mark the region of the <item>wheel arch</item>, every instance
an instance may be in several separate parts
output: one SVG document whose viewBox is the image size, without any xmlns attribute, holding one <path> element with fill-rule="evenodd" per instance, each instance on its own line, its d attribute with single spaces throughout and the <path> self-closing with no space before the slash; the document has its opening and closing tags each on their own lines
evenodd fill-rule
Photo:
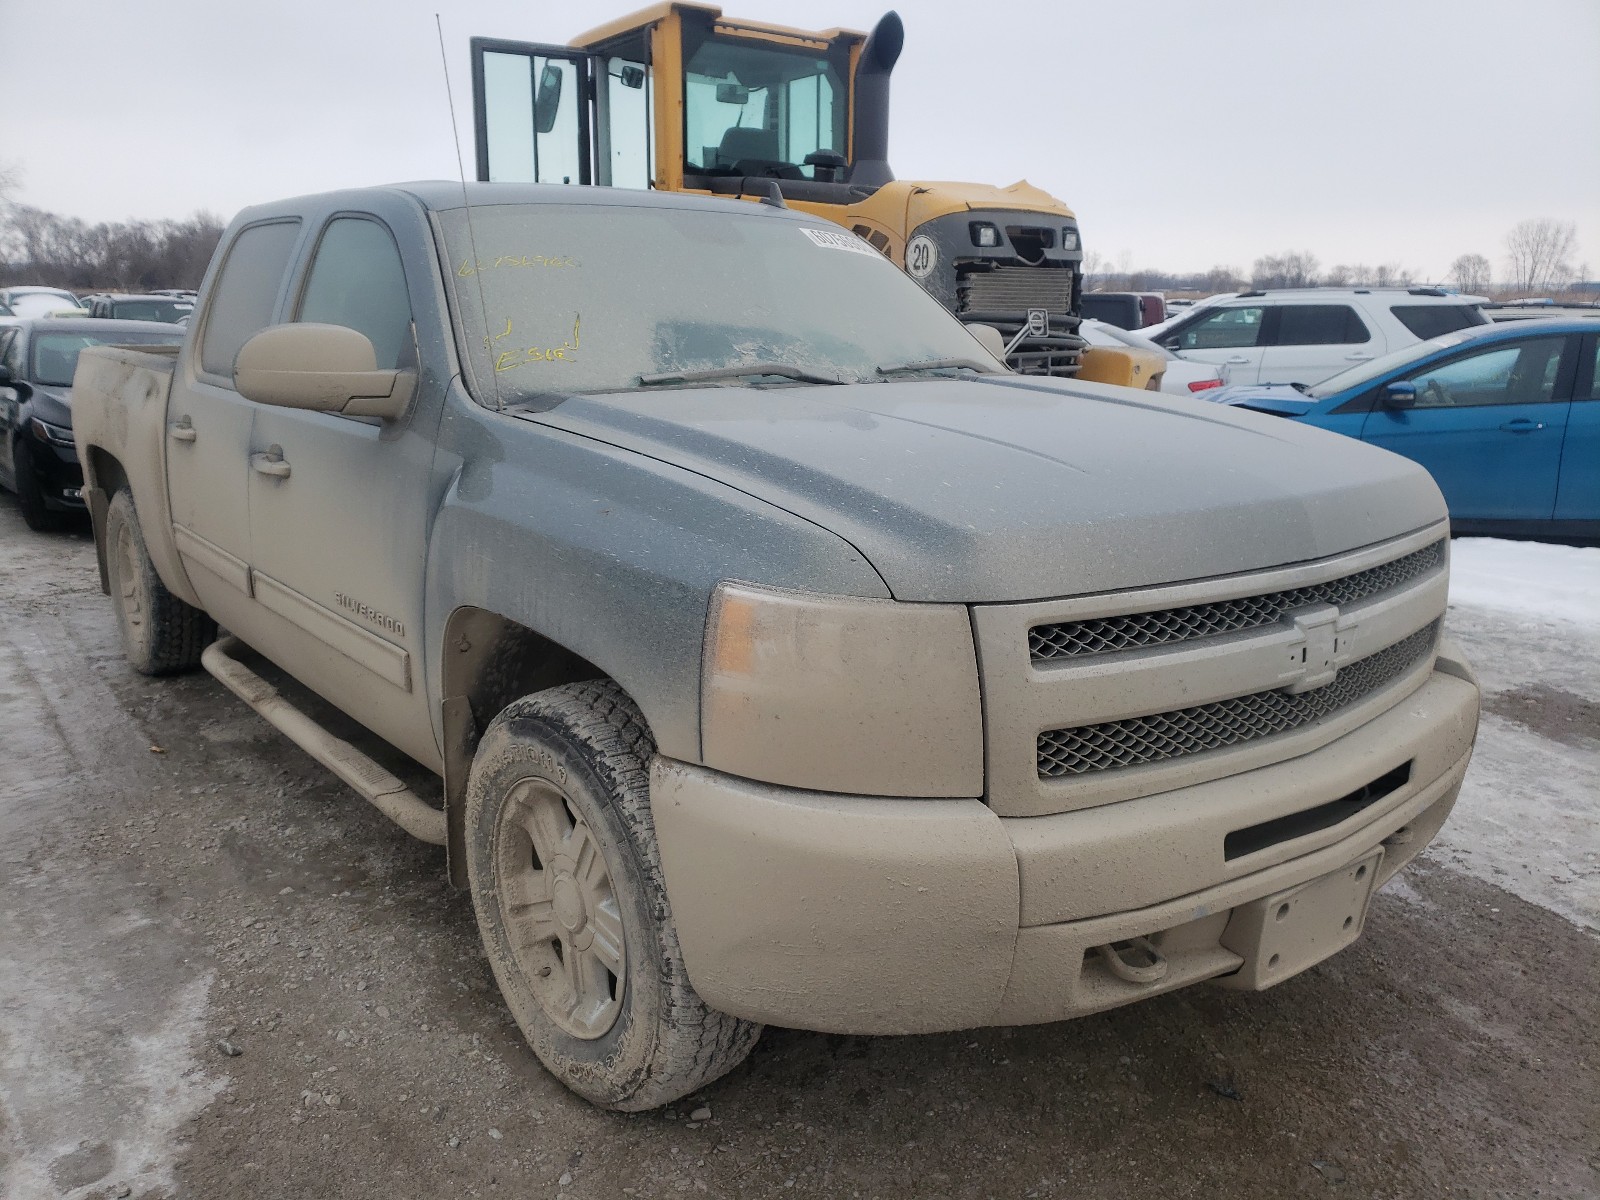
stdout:
<svg viewBox="0 0 1600 1200">
<path fill-rule="evenodd" d="M 465 800 L 467 780 L 480 735 L 497 714 L 519 698 L 563 684 L 613 678 L 594 663 L 518 620 L 479 606 L 463 605 L 454 609 L 445 623 L 439 672 L 449 875 L 453 886 L 466 888 Z"/>
</svg>

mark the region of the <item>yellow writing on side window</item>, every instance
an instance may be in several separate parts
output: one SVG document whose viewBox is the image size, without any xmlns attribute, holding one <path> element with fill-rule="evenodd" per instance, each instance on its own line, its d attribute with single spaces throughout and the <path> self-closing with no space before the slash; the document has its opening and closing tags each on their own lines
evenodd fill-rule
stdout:
<svg viewBox="0 0 1600 1200">
<path fill-rule="evenodd" d="M 479 273 L 500 268 L 576 268 L 582 265 L 570 256 L 544 255 L 501 255 L 491 260 L 464 260 L 457 272 L 458 277 L 469 278 Z"/>
<path fill-rule="evenodd" d="M 575 316 L 571 337 L 558 346 L 536 346 L 502 351 L 495 359 L 495 369 L 497 373 L 536 363 L 544 363 L 558 361 L 576 361 L 576 353 L 579 347 L 581 326 L 581 313 Z M 492 339 L 486 339 L 486 343 L 499 340 L 511 333 L 511 322 L 508 318 L 504 332 Z"/>
</svg>

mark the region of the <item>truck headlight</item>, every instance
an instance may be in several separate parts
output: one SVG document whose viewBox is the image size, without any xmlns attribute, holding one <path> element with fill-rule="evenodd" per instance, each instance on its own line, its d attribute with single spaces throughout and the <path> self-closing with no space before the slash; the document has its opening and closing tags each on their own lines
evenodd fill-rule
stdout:
<svg viewBox="0 0 1600 1200">
<path fill-rule="evenodd" d="M 968 613 L 963 606 L 826 596 L 723 582 L 714 593 L 709 614 L 702 675 L 702 753 L 708 767 L 743 777 L 789 787 L 865 795 L 921 797 L 977 797 L 983 792 L 982 716 L 975 650 Z"/>
<path fill-rule="evenodd" d="M 1079 231 L 1074 227 L 1064 227 L 1062 231 L 1061 240 L 1062 249 L 1068 251 L 1074 251 L 1079 249 Z"/>
<path fill-rule="evenodd" d="M 969 223 L 969 231 L 974 245 L 983 248 L 997 248 L 1001 243 L 999 230 L 993 223 L 976 221 Z"/>
</svg>

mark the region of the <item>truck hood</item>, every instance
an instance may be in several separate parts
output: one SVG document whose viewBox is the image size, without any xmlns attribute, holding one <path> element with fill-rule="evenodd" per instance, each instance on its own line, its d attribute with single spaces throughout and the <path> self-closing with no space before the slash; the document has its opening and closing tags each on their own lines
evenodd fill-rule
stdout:
<svg viewBox="0 0 1600 1200">
<path fill-rule="evenodd" d="M 967 603 L 1017 601 L 1147 586 L 1280 566 L 1358 548 L 1443 519 L 1444 502 L 1428 474 L 1408 460 L 1315 428 L 1200 402 L 1065 380 L 1028 380 L 1007 376 L 830 386 L 657 390 L 574 397 L 524 418 L 612 444 L 718 480 L 840 535 L 869 559 L 898 600 Z"/>
</svg>

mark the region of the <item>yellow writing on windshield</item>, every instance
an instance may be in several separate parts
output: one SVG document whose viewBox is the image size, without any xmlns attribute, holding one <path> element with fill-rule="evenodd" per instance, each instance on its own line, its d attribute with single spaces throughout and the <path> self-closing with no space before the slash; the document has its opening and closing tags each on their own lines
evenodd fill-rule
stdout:
<svg viewBox="0 0 1600 1200">
<path fill-rule="evenodd" d="M 581 265 L 572 256 L 542 255 L 525 255 L 500 255 L 492 260 L 464 260 L 456 272 L 458 277 L 469 278 L 481 272 L 502 268 L 575 268 Z"/>
<path fill-rule="evenodd" d="M 581 313 L 575 316 L 571 336 L 558 346 L 536 346 L 502 351 L 495 358 L 495 369 L 497 373 L 536 363 L 560 361 L 576 361 L 576 353 L 579 347 L 581 326 Z M 510 335 L 512 331 L 512 322 L 507 318 L 505 330 L 494 337 L 485 339 L 485 344 L 492 349 L 492 343 Z"/>
</svg>

